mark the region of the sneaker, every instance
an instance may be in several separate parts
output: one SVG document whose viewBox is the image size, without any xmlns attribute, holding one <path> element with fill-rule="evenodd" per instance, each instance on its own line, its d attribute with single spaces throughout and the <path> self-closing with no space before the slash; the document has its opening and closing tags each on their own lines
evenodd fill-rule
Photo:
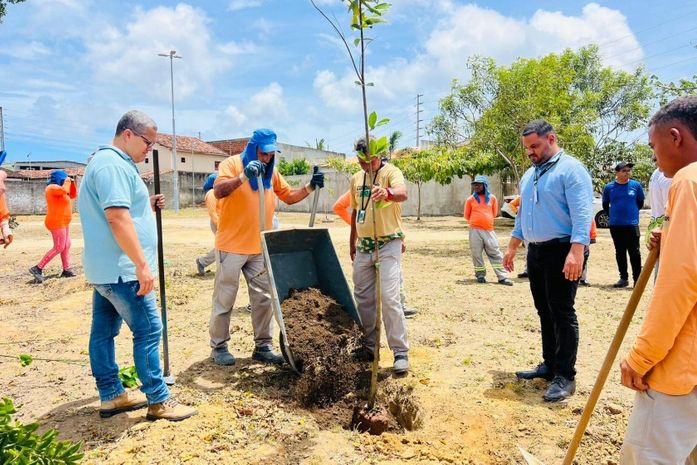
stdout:
<svg viewBox="0 0 697 465">
<path fill-rule="evenodd" d="M 198 258 L 197 257 L 195 261 L 197 268 L 197 275 L 200 276 L 205 276 L 206 271 L 205 268 Z"/>
<path fill-rule="evenodd" d="M 256 347 L 253 352 L 252 359 L 264 363 L 280 365 L 284 364 L 284 359 L 282 355 L 273 351 L 271 347 Z"/>
<path fill-rule="evenodd" d="M 184 405 L 178 403 L 171 398 L 161 403 L 148 405 L 148 410 L 146 415 L 146 419 L 152 421 L 163 419 L 171 421 L 180 421 L 189 418 L 198 414 L 198 411 L 194 408 Z"/>
<path fill-rule="evenodd" d="M 624 288 L 628 287 L 628 280 L 626 279 L 619 279 L 614 285 L 613 283 L 613 288 Z"/>
<path fill-rule="evenodd" d="M 212 350 L 211 356 L 216 364 L 226 366 L 230 366 L 235 364 L 236 360 L 234 356 L 230 353 L 227 347 L 219 347 Z"/>
<path fill-rule="evenodd" d="M 528 274 L 527 270 L 522 272 L 517 275 L 518 278 L 528 278 Z"/>
<path fill-rule="evenodd" d="M 476 278 L 478 283 L 486 283 L 486 280 L 484 276 L 477 276 Z"/>
<path fill-rule="evenodd" d="M 509 279 L 507 278 L 505 278 L 498 281 L 499 284 L 509 286 L 513 286 L 514 283 Z"/>
<path fill-rule="evenodd" d="M 395 374 L 403 374 L 407 372 L 409 368 L 408 357 L 407 355 L 397 355 L 394 357 L 393 370 Z"/>
<path fill-rule="evenodd" d="M 144 394 L 139 391 L 127 391 L 113 399 L 101 402 L 99 412 L 100 418 L 109 418 L 117 414 L 124 412 L 136 410 L 147 406 L 147 400 Z"/>
<path fill-rule="evenodd" d="M 29 271 L 32 275 L 37 283 L 41 283 L 44 281 L 44 277 L 42 273 L 42 268 L 41 270 L 38 266 L 34 266 L 29 269 Z"/>
<path fill-rule="evenodd" d="M 60 276 L 62 278 L 70 278 L 78 276 L 70 269 L 66 269 L 64 270 L 63 270 Z"/>
<path fill-rule="evenodd" d="M 403 312 L 406 318 L 414 317 L 418 313 L 416 309 L 411 307 L 404 306 L 403 308 L 402 306 Z"/>
</svg>

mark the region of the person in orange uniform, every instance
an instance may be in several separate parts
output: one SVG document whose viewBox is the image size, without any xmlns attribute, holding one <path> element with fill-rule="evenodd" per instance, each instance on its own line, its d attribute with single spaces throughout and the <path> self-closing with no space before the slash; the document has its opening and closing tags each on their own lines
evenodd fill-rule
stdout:
<svg viewBox="0 0 697 465">
<path fill-rule="evenodd" d="M 516 216 L 520 208 L 521 198 L 518 194 L 509 204 L 511 207 L 511 209 Z M 527 263 L 525 268 L 522 272 L 517 275 L 518 278 L 528 278 Z M 527 243 L 525 240 L 523 244 L 526 249 L 527 247 Z"/>
<path fill-rule="evenodd" d="M 37 265 L 30 268 L 30 272 L 37 282 L 44 282 L 43 269 L 55 256 L 60 255 L 63 269 L 60 277 L 67 278 L 77 276 L 70 268 L 70 260 L 69 256 L 71 244 L 69 227 L 72 217 L 72 200 L 77 197 L 77 189 L 72 179 L 62 170 L 54 170 L 50 176 L 48 185 L 45 190 L 45 194 L 47 205 L 47 213 L 45 219 L 45 226 L 51 232 L 53 240 L 53 248 L 48 251 Z"/>
<path fill-rule="evenodd" d="M 584 265 L 582 275 L 579 284 L 587 287 L 592 285 L 587 279 L 588 267 L 588 263 L 590 252 L 590 246 L 586 246 L 584 250 Z M 593 219 L 591 223 L 590 236 L 590 244 L 596 243 L 597 233 L 597 227 Z"/>
<path fill-rule="evenodd" d="M 697 358 L 694 351 L 697 346 L 697 94 L 676 99 L 660 109 L 649 122 L 648 138 L 657 160 L 658 167 L 672 181 L 665 213 L 666 221 L 663 234 L 658 230 L 652 231 L 651 248 L 660 246 L 661 265 L 651 300 L 639 333 L 629 353 L 620 365 L 623 385 L 637 391 L 620 455 L 620 465 L 697 464 Z"/>
<path fill-rule="evenodd" d="M 214 235 L 216 232 L 219 219 L 219 210 L 218 199 L 215 197 L 213 189 L 214 183 L 217 178 L 217 172 L 209 174 L 209 175 L 203 185 L 203 189 L 205 194 L 204 201 L 208 211 L 210 222 L 210 227 Z M 197 274 L 200 276 L 205 276 L 206 268 L 210 265 L 215 262 L 215 248 L 213 248 L 205 255 L 196 258 Z"/>
<path fill-rule="evenodd" d="M 6 186 L 4 181 L 8 174 L 4 171 L 0 170 L 0 244 L 3 244 L 3 248 L 7 248 L 13 241 L 13 237 L 9 225 L 10 214 L 6 200 Z M 0 151 L 0 165 L 2 164 L 6 156 L 6 151 Z"/>
<path fill-rule="evenodd" d="M 257 176 L 261 174 L 264 191 L 264 229 L 271 229 L 273 216 L 277 197 L 287 204 L 294 204 L 305 198 L 316 189 L 324 187 L 324 174 L 320 171 L 315 172 L 307 185 L 292 189 L 275 167 L 275 155 L 278 150 L 275 132 L 269 129 L 256 129 L 242 154 L 229 157 L 219 165 L 218 177 L 214 185 L 214 192 L 219 201 L 219 220 L 216 234 L 217 266 L 213 297 L 213 308 L 209 324 L 210 342 L 214 363 L 221 365 L 233 365 L 236 360 L 227 348 L 230 337 L 230 319 L 239 286 L 240 273 L 244 274 L 248 286 L 255 345 L 251 358 L 264 363 L 283 364 L 283 357 L 272 350 L 272 316 L 270 280 L 264 269 L 260 236 L 260 196 Z"/>
<path fill-rule="evenodd" d="M 497 237 L 494 228 L 494 219 L 498 213 L 498 202 L 496 197 L 488 191 L 488 177 L 481 175 L 477 175 L 472 183 L 473 193 L 465 202 L 464 211 L 464 218 L 468 221 L 469 229 L 469 243 L 477 282 L 486 284 L 486 270 L 482 254 L 486 253 L 489 260 L 500 284 L 509 286 L 513 285 L 502 265 L 503 255 L 500 250 Z"/>
<path fill-rule="evenodd" d="M 350 198 L 351 191 L 349 190 L 337 199 L 337 201 L 332 205 L 332 210 L 350 226 L 351 224 L 351 217 L 353 209 L 351 207 L 351 196 Z M 414 317 L 419 312 L 415 308 L 407 306 L 406 301 L 406 292 L 404 286 L 403 273 L 400 277 L 400 300 L 405 317 L 410 318 Z M 403 239 L 402 246 L 402 253 L 406 252 L 406 244 Z"/>
</svg>

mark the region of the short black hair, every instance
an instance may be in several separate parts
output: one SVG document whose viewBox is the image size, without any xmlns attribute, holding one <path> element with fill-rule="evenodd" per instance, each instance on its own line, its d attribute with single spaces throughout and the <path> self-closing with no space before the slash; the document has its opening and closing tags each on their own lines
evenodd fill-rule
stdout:
<svg viewBox="0 0 697 465">
<path fill-rule="evenodd" d="M 367 143 L 366 145 L 366 141 L 365 137 L 359 137 L 354 143 L 354 150 L 364 155 L 364 156 L 369 154 L 369 147 Z M 375 138 L 372 136 L 369 137 L 372 141 Z"/>
<path fill-rule="evenodd" d="M 537 134 L 540 136 L 544 136 L 555 131 L 551 124 L 546 121 L 542 119 L 535 119 L 537 120 L 530 121 L 524 128 L 522 132 L 522 136 L 527 136 L 533 133 Z"/>
<path fill-rule="evenodd" d="M 694 138 L 697 139 L 697 95 L 690 95 L 678 98 L 661 107 L 649 121 L 649 126 L 663 125 L 674 121 L 682 123 L 687 127 Z"/>
</svg>

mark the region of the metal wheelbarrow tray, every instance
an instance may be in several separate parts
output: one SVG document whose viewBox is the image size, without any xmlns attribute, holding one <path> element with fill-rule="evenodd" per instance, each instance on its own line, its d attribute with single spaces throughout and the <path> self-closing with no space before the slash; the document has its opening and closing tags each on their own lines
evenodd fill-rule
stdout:
<svg viewBox="0 0 697 465">
<path fill-rule="evenodd" d="M 327 228 L 295 228 L 262 232 L 262 251 L 271 286 L 272 307 L 280 330 L 280 348 L 286 360 L 295 372 L 300 374 L 301 368 L 294 358 L 288 342 L 281 304 L 289 295 L 291 289 L 317 288 L 325 295 L 336 300 L 356 323 L 361 324 L 352 295 L 340 264 Z"/>
</svg>

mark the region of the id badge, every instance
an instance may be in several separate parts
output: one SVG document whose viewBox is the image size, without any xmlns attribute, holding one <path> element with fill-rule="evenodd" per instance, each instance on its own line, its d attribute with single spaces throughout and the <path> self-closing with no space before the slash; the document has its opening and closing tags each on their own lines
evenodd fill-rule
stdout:
<svg viewBox="0 0 697 465">
<path fill-rule="evenodd" d="M 366 211 L 364 210 L 358 210 L 357 215 L 357 223 L 360 224 L 364 224 L 365 222 Z"/>
</svg>

